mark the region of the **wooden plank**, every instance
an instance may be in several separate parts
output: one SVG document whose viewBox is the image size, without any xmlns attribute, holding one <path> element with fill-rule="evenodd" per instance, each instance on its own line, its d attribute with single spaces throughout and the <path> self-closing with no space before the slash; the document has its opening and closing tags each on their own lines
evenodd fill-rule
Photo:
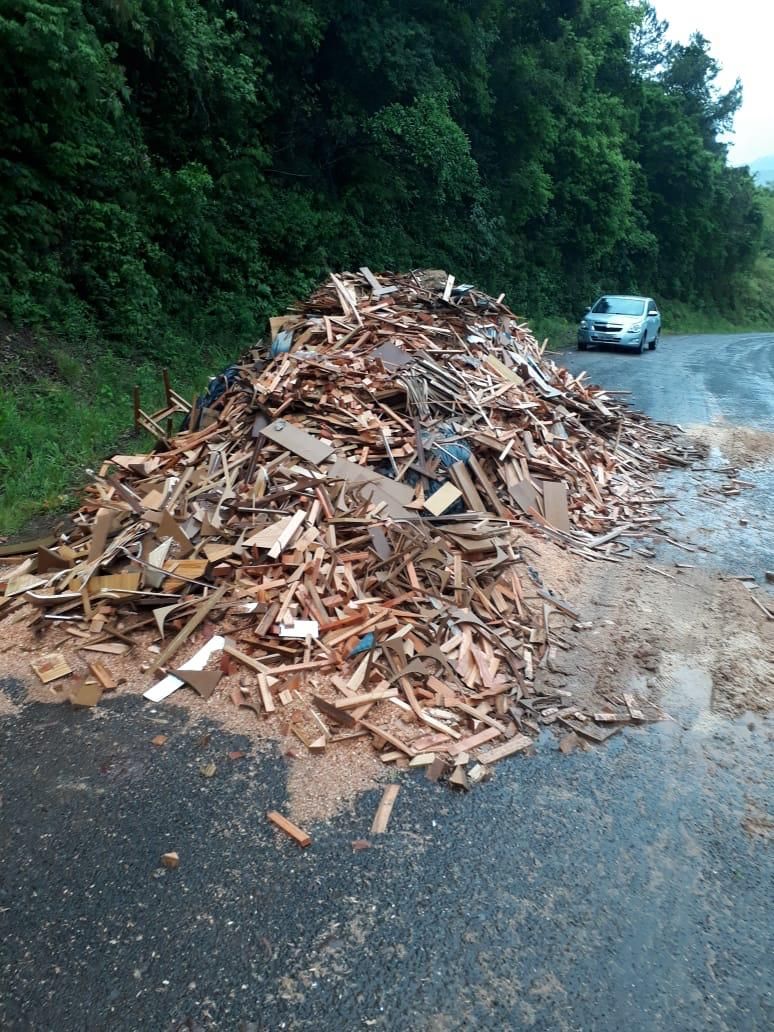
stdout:
<svg viewBox="0 0 774 1032">
<path fill-rule="evenodd" d="M 545 514 L 546 521 L 552 526 L 565 533 L 570 533 L 572 529 L 569 518 L 567 485 L 562 481 L 547 481 L 542 483 Z"/>
<path fill-rule="evenodd" d="M 331 445 L 283 419 L 279 419 L 263 428 L 262 432 L 265 437 L 308 462 L 317 465 L 332 455 L 334 450 Z"/>
<path fill-rule="evenodd" d="M 288 524 L 282 531 L 275 542 L 269 549 L 268 553 L 270 558 L 277 558 L 288 545 L 303 523 L 307 515 L 306 510 L 302 509 L 294 513 L 290 519 Z"/>
<path fill-rule="evenodd" d="M 447 481 L 425 501 L 424 508 L 436 516 L 438 516 L 445 512 L 462 497 L 462 492 L 451 483 Z"/>
<path fill-rule="evenodd" d="M 478 482 L 486 494 L 496 514 L 502 517 L 507 517 L 508 513 L 499 499 L 496 489 L 475 456 L 471 455 L 468 464 Z"/>
<path fill-rule="evenodd" d="M 390 732 L 382 728 L 367 721 L 361 717 L 357 719 L 359 724 L 373 735 L 392 745 L 406 755 L 412 758 L 416 751 L 412 747 Z"/>
<path fill-rule="evenodd" d="M 623 693 L 623 699 L 632 720 L 641 721 L 645 719 L 642 710 L 637 705 L 637 701 L 634 695 L 627 693 Z"/>
<path fill-rule="evenodd" d="M 0 545 L 0 558 L 8 558 L 17 556 L 30 554 L 39 549 L 49 548 L 56 543 L 56 538 L 52 535 L 48 535 L 39 538 L 26 540 L 15 543 Z"/>
<path fill-rule="evenodd" d="M 387 505 L 386 514 L 396 519 L 411 517 L 411 512 L 404 507 L 413 499 L 414 491 L 410 486 L 390 479 L 367 467 L 362 466 L 345 459 L 339 458 L 327 469 L 329 478 L 343 479 L 349 483 L 359 484 L 361 496 L 377 503 L 383 501 Z"/>
<path fill-rule="evenodd" d="M 528 736 L 521 734 L 516 734 L 512 739 L 500 745 L 479 754 L 478 759 L 481 764 L 491 764 L 525 749 L 533 744 L 534 740 Z"/>
<path fill-rule="evenodd" d="M 274 713 L 277 709 L 270 691 L 268 676 L 262 673 L 258 675 L 258 688 L 262 704 L 267 714 Z"/>
<path fill-rule="evenodd" d="M 104 690 L 108 691 L 117 689 L 118 685 L 111 671 L 99 660 L 95 660 L 86 662 L 92 673 L 97 679 Z"/>
<path fill-rule="evenodd" d="M 485 361 L 486 365 L 502 379 L 514 385 L 521 386 L 524 384 L 524 380 L 495 356 L 489 353 Z"/>
<path fill-rule="evenodd" d="M 231 642 L 226 640 L 223 650 L 227 654 L 245 666 L 257 673 L 266 675 L 272 673 L 271 669 L 259 661 L 241 651 Z"/>
<path fill-rule="evenodd" d="M 367 281 L 375 298 L 395 292 L 399 289 L 396 285 L 382 286 L 368 267 L 360 267 L 359 271 Z"/>
<path fill-rule="evenodd" d="M 495 719 L 461 701 L 454 701 L 450 708 L 458 709 L 474 719 L 483 723 L 495 729 L 501 734 L 505 734 L 505 727 Z"/>
<path fill-rule="evenodd" d="M 337 707 L 333 704 L 317 695 L 312 695 L 313 704 L 323 713 L 335 722 L 351 729 L 357 727 L 357 722 L 351 714 Z"/>
<path fill-rule="evenodd" d="M 376 691 L 354 695 L 341 700 L 337 700 L 334 704 L 335 708 L 339 710 L 346 710 L 355 709 L 360 706 L 398 697 L 398 689 L 390 689 L 385 691 Z"/>
<path fill-rule="evenodd" d="M 92 528 L 88 554 L 88 562 L 94 562 L 101 558 L 104 552 L 109 534 L 114 522 L 115 516 L 115 512 L 111 510 L 101 510 L 98 515 Z"/>
<path fill-rule="evenodd" d="M 111 642 L 96 642 L 91 644 L 86 644 L 79 647 L 81 651 L 88 651 L 111 655 L 123 655 L 127 653 L 131 646 L 125 643 Z"/>
<path fill-rule="evenodd" d="M 602 742 L 613 735 L 619 730 L 619 726 L 601 727 L 588 721 L 582 721 L 566 718 L 560 718 L 561 722 L 579 734 L 596 742 Z"/>
<path fill-rule="evenodd" d="M 385 832 L 398 794 L 401 786 L 392 784 L 386 787 L 379 804 L 371 827 L 371 834 L 381 834 Z"/>
<path fill-rule="evenodd" d="M 459 461 L 450 466 L 450 474 L 463 495 L 467 508 L 474 512 L 486 512 L 486 507 L 469 474 L 465 462 Z"/>
<path fill-rule="evenodd" d="M 447 750 L 450 755 L 455 756 L 460 753 L 468 751 L 493 739 L 499 737 L 501 733 L 497 728 L 491 727 L 487 727 L 481 731 L 460 740 L 450 745 Z"/>
<path fill-rule="evenodd" d="M 300 847 L 305 848 L 311 844 L 311 837 L 297 825 L 277 812 L 278 811 L 267 811 L 267 818 L 277 827 L 296 842 Z"/>
<path fill-rule="evenodd" d="M 258 529 L 244 541 L 245 547 L 267 549 L 271 547 L 275 544 L 289 524 L 292 517 L 288 515 L 277 520 L 268 526 Z"/>
<path fill-rule="evenodd" d="M 404 367 L 411 364 L 415 359 L 410 355 L 392 342 L 388 341 L 382 345 L 374 352 L 373 357 L 382 361 L 386 369 L 390 370 Z"/>
<path fill-rule="evenodd" d="M 57 571 L 67 569 L 72 565 L 71 561 L 66 558 L 62 555 L 47 548 L 39 548 L 37 554 L 37 564 L 36 571 L 39 576 L 51 571 Z"/>
<path fill-rule="evenodd" d="M 104 576 L 92 577 L 88 582 L 87 589 L 90 597 L 103 592 L 137 592 L 140 587 L 140 573 L 124 573 Z"/>
<path fill-rule="evenodd" d="M 32 668 L 40 679 L 42 683 L 46 684 L 72 674 L 72 669 L 69 665 L 64 657 L 61 653 L 51 653 L 43 656 L 39 659 L 31 662 Z"/>
<path fill-rule="evenodd" d="M 539 511 L 538 497 L 538 492 L 535 486 L 529 481 L 519 481 L 508 485 L 509 494 L 524 512 L 528 512 L 531 510 Z"/>
</svg>

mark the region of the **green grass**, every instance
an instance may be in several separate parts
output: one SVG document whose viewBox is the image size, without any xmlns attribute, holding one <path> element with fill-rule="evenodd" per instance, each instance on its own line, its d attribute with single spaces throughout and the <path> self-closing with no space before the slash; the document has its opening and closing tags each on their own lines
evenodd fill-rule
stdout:
<svg viewBox="0 0 774 1032">
<path fill-rule="evenodd" d="M 755 289 L 758 296 L 757 304 L 752 298 L 748 308 L 742 307 L 727 313 L 699 309 L 677 301 L 666 301 L 662 308 L 663 332 L 667 334 L 720 334 L 727 333 L 774 332 L 774 269 L 772 269 L 771 287 L 765 288 L 765 278 L 759 281 L 753 280 L 749 286 Z M 771 311 L 766 311 L 767 305 L 772 305 Z"/>
<path fill-rule="evenodd" d="M 150 412 L 163 406 L 160 366 L 147 359 L 118 355 L 106 350 L 97 357 L 68 350 L 51 353 L 57 370 L 30 383 L 20 379 L 0 392 L 0 534 L 13 534 L 34 517 L 65 512 L 77 505 L 77 490 L 90 479 L 89 469 L 97 468 L 104 457 L 117 452 L 145 452 L 153 446 L 151 437 L 133 431 L 132 388 L 136 382 L 140 387 L 143 408 Z M 192 346 L 191 353 L 175 358 L 168 363 L 174 388 L 188 399 L 204 390 L 209 375 L 216 375 L 237 355 L 211 350 L 206 356 Z M 3 377 L 8 385 L 8 369 Z"/>
<path fill-rule="evenodd" d="M 537 317 L 529 322 L 537 341 L 542 344 L 543 340 L 548 339 L 548 349 L 553 350 L 567 350 L 576 346 L 577 321 L 573 321 L 561 316 L 549 316 Z"/>
</svg>

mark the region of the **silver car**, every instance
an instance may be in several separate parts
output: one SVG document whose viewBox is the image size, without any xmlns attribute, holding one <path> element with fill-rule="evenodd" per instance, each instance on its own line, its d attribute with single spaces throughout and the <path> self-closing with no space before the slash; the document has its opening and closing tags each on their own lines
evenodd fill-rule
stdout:
<svg viewBox="0 0 774 1032">
<path fill-rule="evenodd" d="M 655 302 L 650 298 L 634 296 L 604 295 L 598 299 L 592 307 L 587 310 L 579 325 L 577 340 L 578 350 L 585 351 L 589 345 L 606 344 L 616 344 L 630 347 L 641 353 L 646 345 L 651 351 L 656 348 L 661 332 L 661 318 Z"/>
</svg>

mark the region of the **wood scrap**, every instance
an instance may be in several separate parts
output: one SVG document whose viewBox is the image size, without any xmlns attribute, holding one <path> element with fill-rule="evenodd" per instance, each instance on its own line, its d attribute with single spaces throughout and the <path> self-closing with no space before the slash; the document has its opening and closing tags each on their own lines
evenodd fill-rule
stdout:
<svg viewBox="0 0 774 1032">
<path fill-rule="evenodd" d="M 376 811 L 371 828 L 371 834 L 381 834 L 386 831 L 394 805 L 396 799 L 400 789 L 400 786 L 393 784 L 386 787 Z"/>
<path fill-rule="evenodd" d="M 291 838 L 300 846 L 304 848 L 308 847 L 311 843 L 311 837 L 297 825 L 276 811 L 267 811 L 267 817 L 269 821 Z"/>
</svg>

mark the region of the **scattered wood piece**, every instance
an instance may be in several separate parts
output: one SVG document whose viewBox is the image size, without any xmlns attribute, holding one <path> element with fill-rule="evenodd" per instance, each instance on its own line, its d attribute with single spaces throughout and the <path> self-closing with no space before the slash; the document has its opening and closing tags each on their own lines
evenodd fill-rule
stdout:
<svg viewBox="0 0 774 1032">
<path fill-rule="evenodd" d="M 381 834 L 385 832 L 391 815 L 394 804 L 400 789 L 400 786 L 392 784 L 387 786 L 383 794 L 374 817 L 371 829 L 371 834 Z"/>
<path fill-rule="evenodd" d="M 559 750 L 565 755 L 569 755 L 577 749 L 580 745 L 580 739 L 576 732 L 569 732 L 561 737 L 559 741 Z"/>
<path fill-rule="evenodd" d="M 95 706 L 100 702 L 102 695 L 102 689 L 100 685 L 94 681 L 78 680 L 69 692 L 69 700 L 72 705 L 83 707 L 91 707 Z"/>
<path fill-rule="evenodd" d="M 220 669 L 210 670 L 200 670 L 180 668 L 172 671 L 171 676 L 177 678 L 182 682 L 195 690 L 202 699 L 207 700 L 213 695 L 223 674 Z"/>
<path fill-rule="evenodd" d="M 109 669 L 99 660 L 88 661 L 87 664 L 91 672 L 98 681 L 104 691 L 111 691 L 117 689 L 118 683 Z"/>
<path fill-rule="evenodd" d="M 148 671 L 150 674 L 165 664 L 173 656 L 222 599 L 228 589 L 228 585 L 224 584 L 209 595 L 198 607 L 195 613 L 175 637 L 161 652 L 151 664 Z"/>
<path fill-rule="evenodd" d="M 304 831 L 294 823 L 277 812 L 272 810 L 267 812 L 267 818 L 277 827 L 296 842 L 300 847 L 305 848 L 311 844 L 311 837 Z"/>
<path fill-rule="evenodd" d="M 467 791 L 469 788 L 469 782 L 466 770 L 464 765 L 456 765 L 448 780 L 451 786 Z"/>
<path fill-rule="evenodd" d="M 485 765 L 489 765 L 511 755 L 524 750 L 533 744 L 533 739 L 526 735 L 521 734 L 517 734 L 511 739 L 502 745 L 496 746 L 479 754 L 479 762 Z"/>
<path fill-rule="evenodd" d="M 32 668 L 35 672 L 42 683 L 46 684 L 72 674 L 72 669 L 61 653 L 50 653 L 37 660 L 33 660 L 31 663 Z"/>
</svg>

